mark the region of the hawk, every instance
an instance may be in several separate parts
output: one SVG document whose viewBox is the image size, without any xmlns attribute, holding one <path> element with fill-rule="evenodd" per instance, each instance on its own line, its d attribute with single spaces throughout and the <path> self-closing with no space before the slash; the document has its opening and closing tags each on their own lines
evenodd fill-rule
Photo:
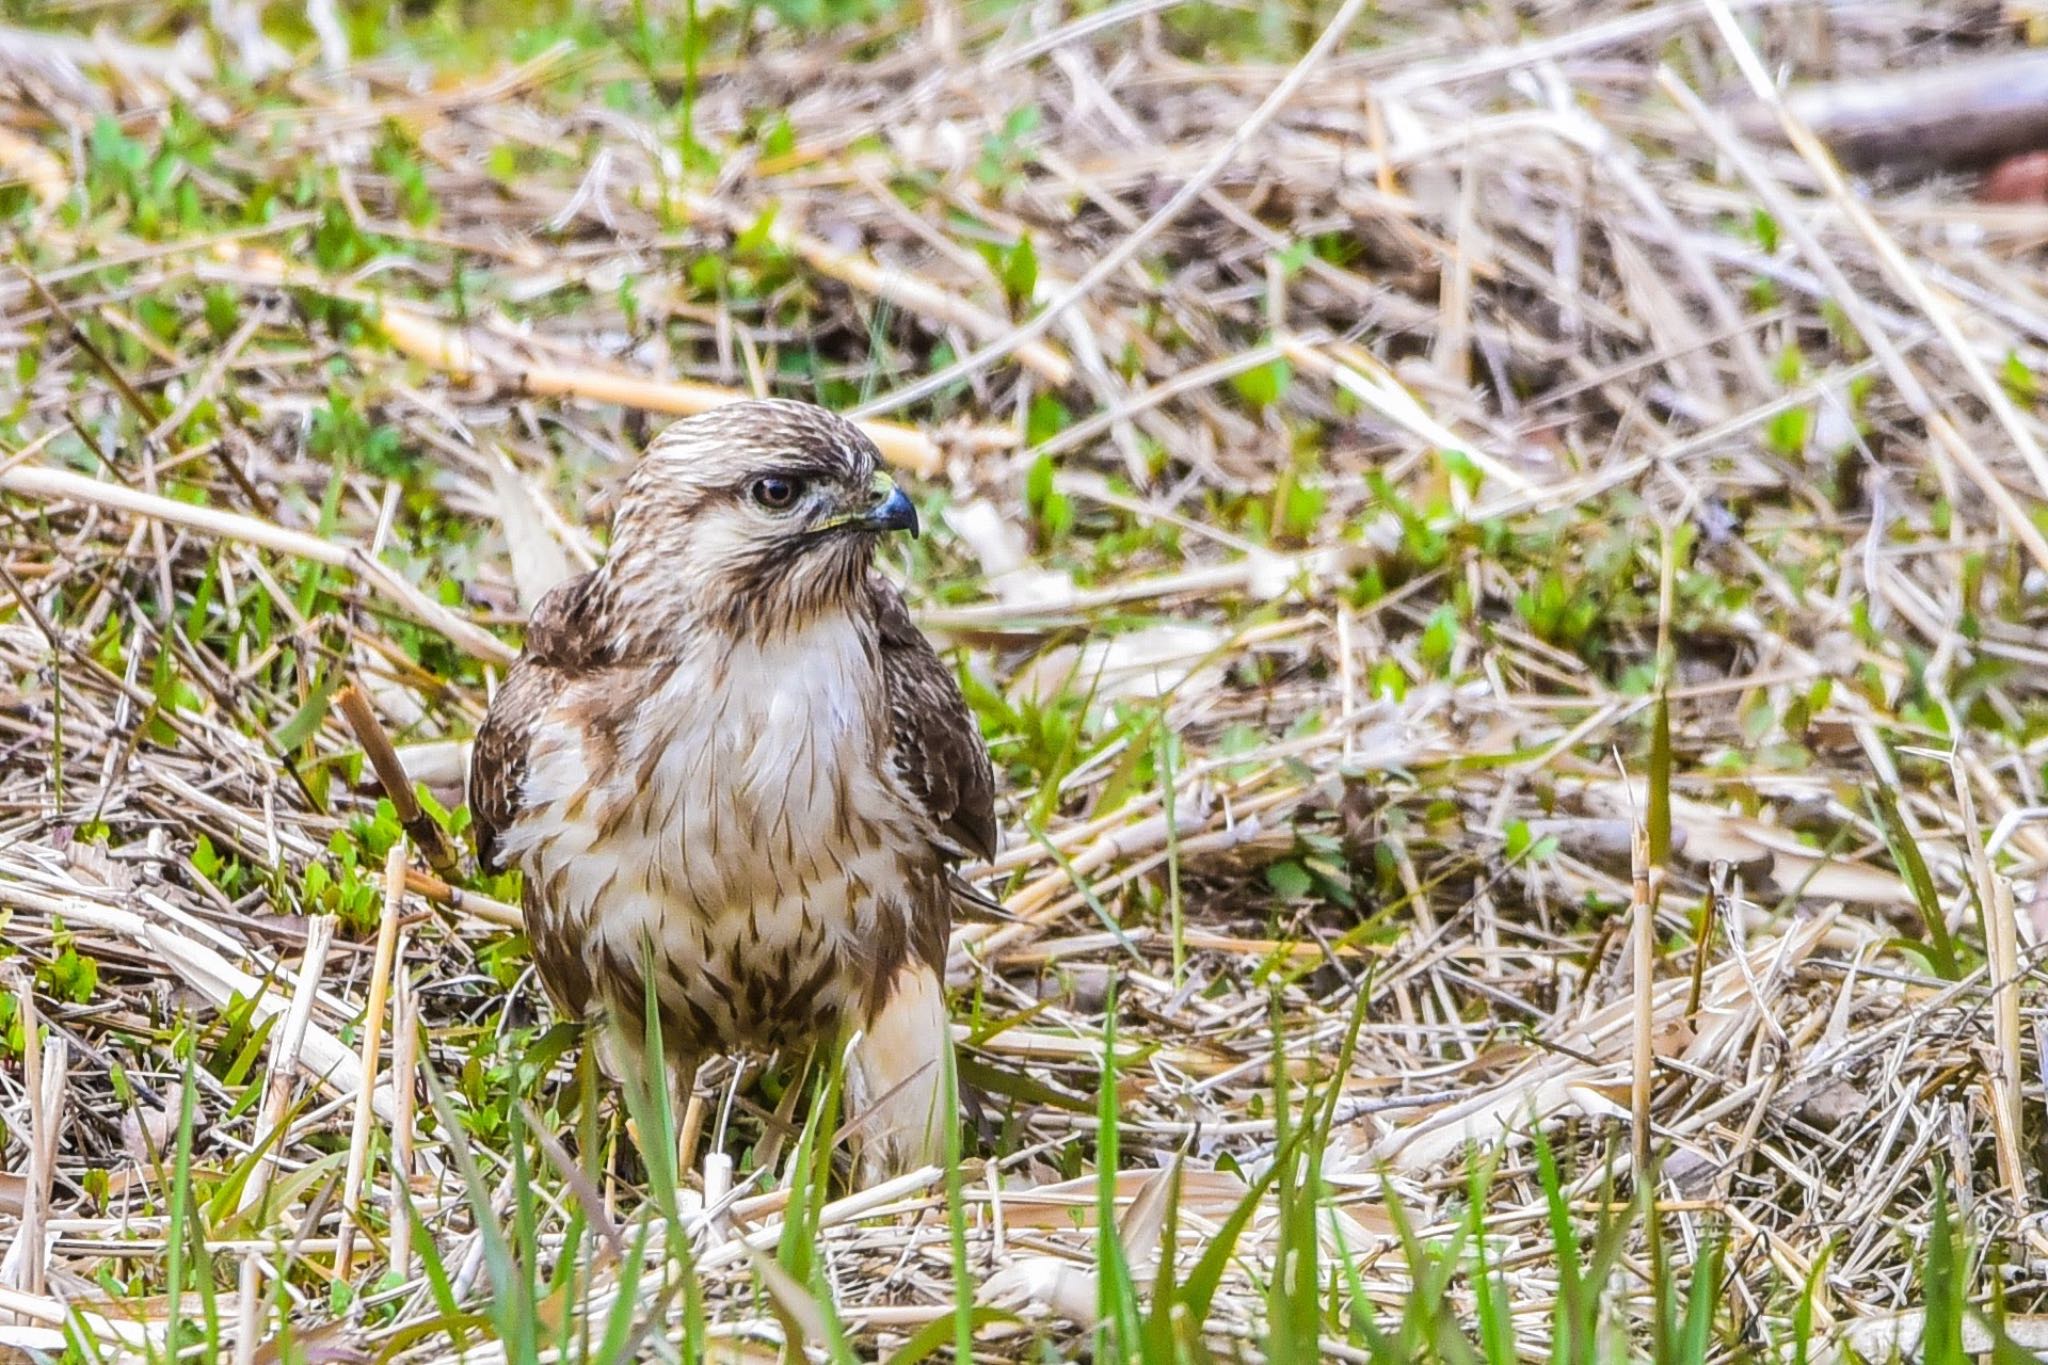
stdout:
<svg viewBox="0 0 2048 1365">
<path fill-rule="evenodd" d="M 914 505 L 881 471 L 875 446 L 853 423 L 800 402 L 764 401 L 726 405 L 672 425 L 652 443 L 625 483 L 604 564 L 557 586 L 535 606 L 522 654 L 495 695 L 473 750 L 469 796 L 483 865 L 523 869 L 523 914 L 539 976 L 561 1012 L 601 1023 L 613 1070 L 639 1065 L 648 989 L 656 999 L 664 1049 L 685 1085 L 709 1053 L 808 1047 L 857 1029 L 846 1084 L 863 1179 L 872 1180 L 937 1159 L 952 1112 L 940 1103 L 942 1067 L 951 1036 L 942 976 L 959 861 L 994 856 L 998 843 L 990 759 L 957 684 L 872 561 L 885 534 L 919 531 Z"/>
</svg>

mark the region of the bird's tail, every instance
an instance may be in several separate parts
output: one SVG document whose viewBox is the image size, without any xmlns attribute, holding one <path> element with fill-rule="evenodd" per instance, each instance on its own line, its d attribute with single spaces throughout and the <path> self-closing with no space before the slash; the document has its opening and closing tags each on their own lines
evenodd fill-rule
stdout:
<svg viewBox="0 0 2048 1365">
<path fill-rule="evenodd" d="M 943 1159 L 947 1125 L 955 1120 L 951 1108 L 944 1103 L 945 1075 L 952 1035 L 943 981 L 929 963 L 914 957 L 904 964 L 851 1050 L 846 1077 L 853 1141 L 861 1183 L 871 1184 Z"/>
</svg>

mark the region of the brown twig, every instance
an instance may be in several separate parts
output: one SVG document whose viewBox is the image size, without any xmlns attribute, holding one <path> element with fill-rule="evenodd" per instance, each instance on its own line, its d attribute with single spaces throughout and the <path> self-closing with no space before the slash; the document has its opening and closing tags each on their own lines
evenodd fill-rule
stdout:
<svg viewBox="0 0 2048 1365">
<path fill-rule="evenodd" d="M 455 875 L 459 868 L 459 855 L 439 825 L 422 807 L 393 745 L 364 694 L 352 684 L 335 693 L 334 702 L 363 749 L 387 797 L 391 800 L 403 830 L 438 875 L 445 878 Z"/>
</svg>

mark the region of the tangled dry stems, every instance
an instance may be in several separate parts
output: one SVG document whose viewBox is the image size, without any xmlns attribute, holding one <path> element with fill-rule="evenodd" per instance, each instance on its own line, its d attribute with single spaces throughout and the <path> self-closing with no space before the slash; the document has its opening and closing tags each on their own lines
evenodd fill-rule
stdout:
<svg viewBox="0 0 2048 1365">
<path fill-rule="evenodd" d="M 1652 1154 L 1681 1256 L 1726 1227 L 1736 1339 L 1772 1351 L 1804 1284 L 1821 1333 L 1908 1313 L 1937 1183 L 2003 1268 L 2008 1308 L 2029 1311 L 2041 1292 L 2039 1011 L 2042 593 L 2042 211 L 1976 206 L 1959 180 L 1852 183 L 1742 110 L 1758 73 L 1875 74 L 2016 39 L 1959 5 L 1553 5 L 1525 30 L 1501 10 L 1379 5 L 1313 60 L 1216 62 L 1239 15 L 1138 2 L 1050 23 L 1030 8 L 982 22 L 955 10 L 706 58 L 689 116 L 704 165 L 607 83 L 674 85 L 686 72 L 567 45 L 457 79 L 403 56 L 227 81 L 232 45 L 5 36 L 18 269 L 0 298 L 22 364 L 8 388 L 0 878 L 23 1050 L 0 1075 L 11 1244 L 0 1308 L 47 1326 L 71 1303 L 109 1344 L 163 1328 L 168 1304 L 107 1302 L 99 1275 L 162 1287 L 161 1160 L 180 1105 L 179 1021 L 197 1023 L 197 1166 L 264 1172 L 211 1231 L 249 1302 L 281 1292 L 303 1328 L 327 1320 L 330 1273 L 364 1290 L 345 1336 L 373 1350 L 434 1315 L 415 1257 L 381 1231 L 392 1163 L 362 1164 L 374 1133 L 392 1133 L 441 1259 L 473 1295 L 486 1267 L 443 1130 L 415 1124 L 416 1068 L 450 1077 L 467 1105 L 526 1086 L 511 1064 L 547 1012 L 505 941 L 511 889 L 385 869 L 354 735 L 324 699 L 353 679 L 430 793 L 459 804 L 460 753 L 527 602 L 600 549 L 604 488 L 662 414 L 757 390 L 866 406 L 951 527 L 911 568 L 927 626 L 961 651 L 1011 779 L 1009 852 L 988 874 L 1010 917 L 962 925 L 952 966 L 989 1120 L 967 1182 L 972 1271 L 1070 1342 L 1094 1301 L 1093 1161 L 1106 983 L 1117 980 L 1126 1238 L 1156 1257 L 1152 1173 L 1182 1161 L 1190 1257 L 1275 1152 L 1274 1070 L 1323 1085 L 1356 1009 L 1364 1016 L 1323 1172 L 1368 1300 L 1398 1306 L 1410 1290 L 1388 1194 L 1426 1235 L 1456 1219 L 1472 1143 L 1502 1145 L 1485 1224 L 1532 1346 L 1559 1288 L 1528 1132 L 1541 1125 L 1590 1211 Z M 954 1303 L 942 1190 L 933 1172 L 829 1207 L 821 1243 L 857 1339 L 886 1346 Z M 707 1225 L 697 1252 L 713 1329 L 732 1344 L 777 1340 L 744 1245 L 773 1246 L 783 1197 L 756 1181 Z M 1225 1349 L 1256 1349 L 1273 1219 L 1258 1218 L 1208 1328 Z M 202 137 L 212 149 L 108 188 L 109 167 Z M 474 1138 L 504 1208 L 512 1180 L 499 1129 Z M 1945 975 L 1919 911 L 1927 887 L 1955 944 Z M 362 1066 L 364 1009 L 391 993 L 397 1014 Z M 207 212 L 184 227 L 142 199 L 189 190 Z M 575 1198 L 553 1183 L 544 1234 L 558 1238 Z M 399 1358 L 454 1358 L 434 1333 Z"/>
</svg>

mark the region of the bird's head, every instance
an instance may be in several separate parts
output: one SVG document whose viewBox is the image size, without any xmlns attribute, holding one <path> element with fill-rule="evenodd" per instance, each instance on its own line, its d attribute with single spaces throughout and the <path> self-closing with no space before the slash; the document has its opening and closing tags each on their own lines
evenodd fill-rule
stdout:
<svg viewBox="0 0 2048 1365">
<path fill-rule="evenodd" d="M 815 406 L 787 401 L 753 401 L 726 405 L 676 423 L 656 438 L 628 480 L 615 517 L 607 573 L 658 616 L 677 609 L 694 625 L 722 626 L 753 635 L 802 625 L 825 611 L 846 607 L 861 590 L 878 542 L 888 532 L 919 532 L 916 510 L 905 493 L 881 470 L 875 445 L 853 423 Z"/>
</svg>

